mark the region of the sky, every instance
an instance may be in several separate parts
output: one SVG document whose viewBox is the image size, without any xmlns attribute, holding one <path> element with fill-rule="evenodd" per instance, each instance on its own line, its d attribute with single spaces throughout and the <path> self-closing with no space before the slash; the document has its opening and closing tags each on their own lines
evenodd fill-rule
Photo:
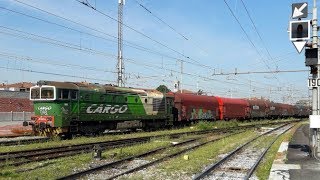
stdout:
<svg viewBox="0 0 320 180">
<path fill-rule="evenodd" d="M 175 82 L 180 81 L 182 88 L 196 92 L 201 90 L 209 95 L 246 98 L 259 97 L 267 98 L 277 102 L 294 103 L 299 100 L 308 100 L 310 95 L 307 85 L 309 74 L 308 68 L 304 63 L 304 51 L 299 55 L 289 38 L 288 27 L 291 16 L 291 4 L 300 1 L 284 0 L 279 1 L 273 0 L 201 0 L 126 0 L 123 10 L 123 54 L 125 71 L 125 86 L 143 88 L 155 88 L 163 84 L 173 91 Z M 117 84 L 118 24 L 118 0 L 0 0 L 0 83 L 35 82 L 42 80 L 100 83 L 101 84 Z M 277 71 L 306 70 L 301 72 L 287 73 L 243 74 L 234 74 L 238 72 Z M 309 0 L 308 4 L 309 12 L 312 12 L 313 1 Z M 89 3 L 90 8 L 80 2 Z"/>
</svg>

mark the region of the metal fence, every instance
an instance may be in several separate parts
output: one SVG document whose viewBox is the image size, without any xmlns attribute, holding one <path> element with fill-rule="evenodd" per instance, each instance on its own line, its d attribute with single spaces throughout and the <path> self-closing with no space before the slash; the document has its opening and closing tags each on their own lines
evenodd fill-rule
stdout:
<svg viewBox="0 0 320 180">
<path fill-rule="evenodd" d="M 29 120 L 32 118 L 30 117 L 34 115 L 34 112 L 14 112 L 10 111 L 12 112 L 0 112 L 0 122 L 15 121 L 20 121 Z"/>
</svg>

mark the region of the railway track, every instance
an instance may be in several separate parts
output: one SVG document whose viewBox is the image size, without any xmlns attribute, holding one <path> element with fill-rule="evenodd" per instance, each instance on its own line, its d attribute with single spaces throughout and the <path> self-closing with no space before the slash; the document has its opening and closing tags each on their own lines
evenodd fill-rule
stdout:
<svg viewBox="0 0 320 180">
<path fill-rule="evenodd" d="M 139 165 L 135 162 L 140 159 L 145 158 L 154 154 L 159 153 L 159 151 L 163 151 L 168 147 L 164 148 L 160 148 L 134 156 L 128 157 L 117 161 L 111 162 L 91 168 L 66 176 L 59 178 L 61 180 L 66 180 L 78 178 L 91 179 L 99 179 L 103 177 L 103 179 L 114 179 L 127 174 L 132 173 L 159 163 L 187 152 L 205 145 L 209 143 L 223 139 L 242 132 L 237 132 L 235 133 L 230 133 L 222 137 L 213 139 L 202 142 L 199 141 L 193 142 L 197 140 L 188 141 L 189 145 L 185 148 L 174 153 L 169 154 L 152 161 L 147 161 Z M 255 139 L 269 133 L 287 126 L 286 124 L 263 134 L 253 139 Z M 169 146 L 171 147 L 176 146 L 180 146 L 187 143 L 183 142 L 178 144 Z M 258 164 L 257 162 L 254 167 L 250 171 L 251 175 Z M 264 153 L 260 156 L 259 161 L 260 161 L 265 153 L 269 150 L 267 148 Z M 128 169 L 127 167 L 133 167 Z M 122 170 L 119 172 L 117 171 Z"/>
<path fill-rule="evenodd" d="M 39 143 L 44 142 L 52 140 L 51 139 L 47 137 L 39 137 L 35 138 L 32 136 L 22 136 L 14 135 L 16 136 L 12 136 L 4 137 L 0 138 L 0 145 L 2 146 L 6 146 L 23 145 L 35 143 Z M 270 125 L 279 124 L 279 122 L 273 122 L 269 122 L 267 123 L 254 125 L 250 125 L 240 126 L 246 128 L 254 126 L 257 127 L 266 125 Z M 127 134 L 132 132 L 130 131 L 110 131 L 103 135 L 109 134 L 113 135 L 117 135 L 125 133 Z M 226 129 L 230 129 L 230 128 L 223 128 Z M 286 123 L 284 122 L 280 122 L 281 123 Z M 234 127 L 234 128 L 238 128 L 239 127 Z M 298 121 L 300 120 L 295 120 Z M 213 131 L 215 131 L 214 129 Z M 201 133 L 200 131 L 199 133 Z M 22 137 L 24 138 L 21 138 Z"/>
<path fill-rule="evenodd" d="M 66 176 L 59 178 L 59 180 L 69 180 L 77 178 L 94 179 L 100 179 L 101 176 L 104 179 L 114 179 L 125 174 L 128 174 L 148 167 L 162 162 L 166 160 L 182 154 L 186 152 L 197 148 L 205 145 L 209 143 L 223 139 L 236 134 L 241 133 L 240 131 L 235 133 L 230 133 L 219 138 L 214 138 L 214 139 L 203 142 L 203 138 L 192 139 L 168 146 L 159 148 L 146 152 L 133 156 L 124 158 L 119 160 L 104 164 L 91 168 Z M 124 168 L 121 166 L 127 166 L 124 164 L 135 164 L 136 159 L 141 158 L 145 158 L 152 155 L 163 153 L 170 148 L 179 146 L 186 145 L 183 149 L 178 151 L 161 157 L 155 160 L 140 164 L 141 165 L 135 165 L 135 167 L 130 169 L 123 170 Z M 113 169 L 122 169 L 122 171 L 118 173 L 114 173 Z M 100 177 L 99 171 L 104 171 Z"/>
<path fill-rule="evenodd" d="M 144 143 L 149 141 L 152 137 L 143 137 L 141 138 L 135 138 L 120 140 L 100 142 L 98 143 L 92 143 L 77 145 L 65 146 L 61 147 L 47 148 L 32 150 L 24 151 L 8 152 L 0 153 L 0 167 L 7 166 L 16 166 L 32 162 L 40 161 L 49 159 L 53 159 L 63 157 L 80 154 L 80 153 L 84 153 L 91 152 L 94 145 L 99 145 L 102 149 L 119 147 L 131 145 L 139 143 Z"/>
<path fill-rule="evenodd" d="M 183 133 L 177 133 L 169 135 L 148 136 L 144 137 L 124 139 L 120 140 L 108 141 L 91 143 L 76 145 L 64 146 L 60 147 L 46 148 L 31 150 L 24 151 L 6 152 L 0 153 L 0 167 L 9 166 L 16 166 L 32 162 L 40 161 L 49 159 L 53 159 L 63 157 L 80 154 L 81 153 L 87 153 L 92 152 L 93 146 L 98 145 L 104 150 L 108 148 L 113 148 L 132 145 L 140 143 L 144 143 L 148 142 L 153 138 L 160 138 L 165 136 L 169 136 L 171 138 L 175 138 L 179 137 L 183 135 L 198 134 L 202 134 L 214 132 L 222 132 L 227 130 L 225 129 L 221 130 L 207 131 L 202 131 Z"/>
<path fill-rule="evenodd" d="M 29 144 L 34 143 L 38 143 L 50 141 L 51 139 L 47 137 L 31 136 L 17 136 L 15 137 L 6 137 L 0 138 L 0 145 L 3 146 L 21 145 Z"/>
<path fill-rule="evenodd" d="M 63 157 L 75 155 L 82 153 L 87 153 L 92 152 L 93 145 L 99 145 L 103 150 L 109 148 L 113 148 L 132 145 L 140 143 L 144 143 L 148 142 L 152 138 L 158 138 L 168 136 L 171 138 L 176 138 L 184 135 L 199 134 L 214 133 L 225 132 L 229 132 L 234 130 L 250 128 L 255 128 L 263 125 L 253 125 L 241 127 L 226 128 L 222 129 L 217 129 L 201 131 L 189 132 L 178 133 L 167 135 L 150 136 L 135 138 L 126 139 L 111 141 L 107 141 L 90 143 L 84 144 L 64 146 L 48 148 L 20 151 L 13 151 L 0 153 L 0 167 L 9 166 L 16 166 L 32 162 L 40 161 L 49 159 L 53 159 Z"/>
<path fill-rule="evenodd" d="M 268 150 L 279 137 L 293 127 L 294 125 L 288 124 L 290 125 L 286 125 L 286 124 L 274 129 L 273 129 L 253 138 L 247 142 L 226 155 L 216 163 L 212 164 L 207 167 L 200 173 L 194 176 L 193 180 L 206 179 L 249 179 L 252 175 L 254 171 Z M 268 134 L 278 131 L 277 135 L 271 143 L 264 149 L 256 149 L 249 146 L 258 139 Z"/>
</svg>

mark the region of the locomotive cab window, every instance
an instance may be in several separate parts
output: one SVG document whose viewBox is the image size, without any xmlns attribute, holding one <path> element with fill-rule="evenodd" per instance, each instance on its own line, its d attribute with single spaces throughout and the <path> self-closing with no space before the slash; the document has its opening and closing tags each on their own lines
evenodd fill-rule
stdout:
<svg viewBox="0 0 320 180">
<path fill-rule="evenodd" d="M 78 91 L 76 90 L 71 90 L 71 99 L 73 100 L 77 100 L 78 98 Z"/>
<path fill-rule="evenodd" d="M 54 97 L 54 91 L 53 87 L 42 87 L 41 90 L 41 94 L 40 92 L 41 99 L 53 99 Z"/>
<path fill-rule="evenodd" d="M 70 90 L 66 89 L 58 89 L 58 91 L 57 95 L 58 99 L 60 99 L 65 100 L 70 99 Z"/>
<path fill-rule="evenodd" d="M 34 99 L 40 99 L 40 88 L 38 87 L 34 88 L 32 88 L 31 91 L 31 97 L 29 98 Z"/>
</svg>

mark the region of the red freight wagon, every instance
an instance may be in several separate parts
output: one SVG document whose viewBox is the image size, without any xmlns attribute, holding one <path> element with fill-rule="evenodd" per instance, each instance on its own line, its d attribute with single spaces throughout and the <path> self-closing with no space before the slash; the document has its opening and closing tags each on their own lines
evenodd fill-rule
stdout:
<svg viewBox="0 0 320 180">
<path fill-rule="evenodd" d="M 219 119 L 218 110 L 219 105 L 217 100 L 216 97 L 212 96 L 197 95 L 193 94 L 179 93 L 175 93 L 175 108 L 177 109 L 178 113 L 178 120 L 181 121 L 187 121 L 204 120 L 208 120 Z"/>
<path fill-rule="evenodd" d="M 279 118 L 277 117 L 281 116 L 282 109 L 281 108 L 280 103 L 276 103 L 272 102 L 270 103 L 270 107 L 269 116 L 272 118 Z"/>
<path fill-rule="evenodd" d="M 244 99 L 233 98 L 215 97 L 218 99 L 219 105 L 220 119 L 245 119 L 249 118 L 250 112 L 249 105 L 248 101 Z"/>
<path fill-rule="evenodd" d="M 293 117 L 295 113 L 294 112 L 294 108 L 296 108 L 292 105 L 288 105 L 288 115 L 291 117 Z"/>
<path fill-rule="evenodd" d="M 300 116 L 304 117 L 308 117 L 311 113 L 311 107 L 303 106 L 299 108 L 301 109 L 301 111 Z"/>
<path fill-rule="evenodd" d="M 249 99 L 248 101 L 250 108 L 250 118 L 263 118 L 267 116 L 270 110 L 270 102 L 266 101 L 267 100 L 257 99 Z"/>
<path fill-rule="evenodd" d="M 294 114 L 294 110 L 292 105 L 285 104 L 279 103 L 280 109 L 281 109 L 280 112 L 280 116 L 282 117 L 286 117 L 293 116 Z"/>
</svg>

